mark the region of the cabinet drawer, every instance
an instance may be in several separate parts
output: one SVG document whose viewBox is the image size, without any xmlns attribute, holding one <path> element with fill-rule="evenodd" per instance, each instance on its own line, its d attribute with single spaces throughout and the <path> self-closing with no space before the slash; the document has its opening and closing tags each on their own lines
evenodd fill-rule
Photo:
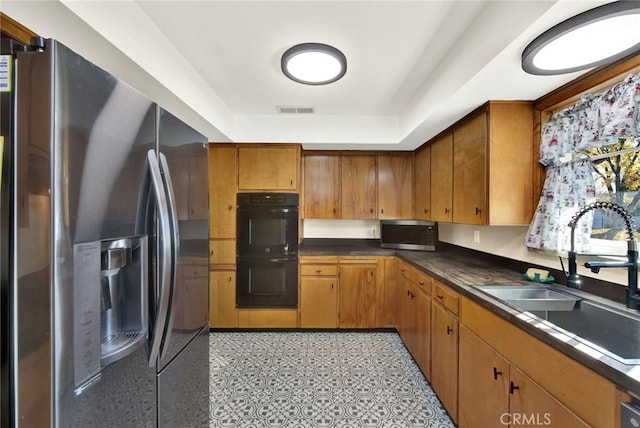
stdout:
<svg viewBox="0 0 640 428">
<path fill-rule="evenodd" d="M 303 276 L 337 276 L 338 269 L 337 265 L 308 265 L 302 264 L 300 267 L 300 274 Z"/>
<path fill-rule="evenodd" d="M 433 296 L 434 300 L 440 304 L 446 309 L 452 313 L 458 316 L 459 308 L 459 298 L 457 294 L 444 285 L 434 279 L 433 284 Z"/>
<path fill-rule="evenodd" d="M 423 291 L 427 294 L 431 296 L 432 281 L 431 277 L 423 273 L 417 269 L 405 264 L 401 266 L 400 271 L 401 275 L 403 276 L 412 283 L 416 285 Z"/>
</svg>

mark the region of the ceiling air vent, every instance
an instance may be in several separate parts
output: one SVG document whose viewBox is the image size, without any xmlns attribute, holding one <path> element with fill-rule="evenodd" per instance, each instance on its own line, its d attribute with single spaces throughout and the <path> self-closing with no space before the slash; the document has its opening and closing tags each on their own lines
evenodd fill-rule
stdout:
<svg viewBox="0 0 640 428">
<path fill-rule="evenodd" d="M 277 109 L 279 113 L 286 114 L 313 114 L 314 112 L 314 108 L 312 107 L 306 107 L 284 106 L 277 106 Z"/>
</svg>

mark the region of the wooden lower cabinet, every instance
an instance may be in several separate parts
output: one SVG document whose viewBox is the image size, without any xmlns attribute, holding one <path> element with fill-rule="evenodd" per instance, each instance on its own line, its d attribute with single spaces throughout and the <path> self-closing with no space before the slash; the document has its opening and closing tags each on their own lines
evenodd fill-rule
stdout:
<svg viewBox="0 0 640 428">
<path fill-rule="evenodd" d="M 461 298 L 460 321 L 464 329 L 460 337 L 460 420 L 460 427 L 479 426 L 502 426 L 499 421 L 495 423 L 496 414 L 490 414 L 486 396 L 497 395 L 504 387 L 490 386 L 493 375 L 493 365 L 502 359 L 508 363 L 508 367 L 501 365 L 497 370 L 503 372 L 499 381 L 508 381 L 507 389 L 511 389 L 511 382 L 515 388 L 508 396 L 508 412 L 511 419 L 511 426 L 534 426 L 538 417 L 538 426 L 545 425 L 555 427 L 610 427 L 619 426 L 620 420 L 619 410 L 620 402 L 630 401 L 629 395 L 621 391 L 607 379 L 476 303 L 466 298 Z M 489 421 L 485 424 L 475 424 L 476 420 Z M 551 421 L 547 424 L 547 415 Z"/>
<path fill-rule="evenodd" d="M 376 319 L 378 292 L 378 277 L 377 273 L 378 263 L 376 259 L 362 259 L 340 258 L 339 265 L 339 277 L 340 281 L 339 292 L 338 327 L 343 328 L 373 328 L 377 326 Z"/>
<path fill-rule="evenodd" d="M 338 268 L 337 257 L 300 257 L 300 328 L 337 328 Z"/>
<path fill-rule="evenodd" d="M 445 408 L 454 422 L 457 422 L 458 392 L 458 320 L 456 317 L 434 301 L 432 305 L 431 346 L 431 383 L 434 390 Z"/>
<path fill-rule="evenodd" d="M 377 323 L 378 327 L 387 328 L 397 327 L 398 288 L 399 284 L 399 258 L 388 256 L 383 258 L 378 262 L 383 264 L 383 271 L 380 291 L 377 306 L 378 311 L 377 316 Z"/>
<path fill-rule="evenodd" d="M 397 296 L 398 302 L 397 311 L 398 329 L 402 340 L 427 379 L 431 379 L 431 299 L 430 295 L 431 285 L 430 278 L 423 275 L 418 276 L 418 272 L 403 262 L 400 267 L 398 294 Z"/>
<path fill-rule="evenodd" d="M 214 270 L 210 272 L 209 280 L 210 284 L 209 311 L 209 323 L 211 328 L 233 328 L 238 327 L 236 309 L 236 275 L 235 270 Z"/>
<path fill-rule="evenodd" d="M 565 407 L 521 371 L 511 365 L 501 356 L 465 327 L 461 325 L 459 340 L 459 394 L 458 427 L 463 428 L 482 428 L 494 426 L 510 426 L 526 427 L 533 426 L 576 427 L 587 427 L 588 425 Z"/>
</svg>

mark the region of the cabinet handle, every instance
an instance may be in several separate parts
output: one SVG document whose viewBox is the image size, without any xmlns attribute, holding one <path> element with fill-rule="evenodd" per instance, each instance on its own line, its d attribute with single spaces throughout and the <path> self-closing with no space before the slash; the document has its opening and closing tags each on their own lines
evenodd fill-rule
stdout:
<svg viewBox="0 0 640 428">
<path fill-rule="evenodd" d="M 419 281 L 419 283 L 418 281 L 419 285 L 423 285 L 426 283 L 423 281 Z"/>
<path fill-rule="evenodd" d="M 519 387 L 515 385 L 516 384 L 512 381 L 510 381 L 510 386 L 509 390 L 510 394 L 514 394 L 515 391 L 520 389 L 519 388 Z"/>
<path fill-rule="evenodd" d="M 230 275 L 228 278 L 228 282 L 231 283 L 232 282 L 232 278 Z"/>
<path fill-rule="evenodd" d="M 407 295 L 410 296 L 411 294 L 409 290 L 407 290 Z"/>
<path fill-rule="evenodd" d="M 384 209 L 381 209 L 381 214 L 384 214 Z"/>
<path fill-rule="evenodd" d="M 320 270 L 316 270 L 317 275 L 318 274 L 322 273 L 322 270 L 318 269 Z"/>
<path fill-rule="evenodd" d="M 333 211 L 334 215 L 336 213 L 336 209 L 334 207 Z"/>
<path fill-rule="evenodd" d="M 424 212 L 425 214 L 428 213 L 429 210 L 425 208 L 424 207 Z"/>
<path fill-rule="evenodd" d="M 232 205 L 228 205 L 227 209 L 229 210 L 227 211 L 232 211 L 233 207 Z"/>
<path fill-rule="evenodd" d="M 497 370 L 497 368 L 495 367 L 493 367 L 493 374 L 494 380 L 497 380 L 499 375 L 500 377 L 502 374 L 502 372 Z"/>
<path fill-rule="evenodd" d="M 452 334 L 450 333 L 453 332 L 453 328 L 452 328 L 449 326 L 447 326 L 447 335 L 448 335 Z"/>
<path fill-rule="evenodd" d="M 293 181 L 291 178 L 290 182 L 290 186 L 293 187 Z"/>
<path fill-rule="evenodd" d="M 436 296 L 437 298 L 442 300 L 444 297 L 443 295 L 439 295 L 439 294 Z"/>
<path fill-rule="evenodd" d="M 334 283 L 331 283 L 331 289 L 334 289 Z"/>
<path fill-rule="evenodd" d="M 480 208 L 476 207 L 475 209 L 475 213 L 476 215 L 480 215 L 482 211 Z"/>
<path fill-rule="evenodd" d="M 444 211 L 445 214 L 448 214 L 449 213 L 449 209 L 447 208 L 445 208 Z"/>
<path fill-rule="evenodd" d="M 372 209 L 370 209 L 370 213 L 373 214 L 374 212 L 374 210 Z"/>
</svg>

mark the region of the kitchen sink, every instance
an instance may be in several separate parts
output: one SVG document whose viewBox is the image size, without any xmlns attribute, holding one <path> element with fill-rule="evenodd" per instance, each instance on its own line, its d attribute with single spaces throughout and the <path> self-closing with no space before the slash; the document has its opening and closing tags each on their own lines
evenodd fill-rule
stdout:
<svg viewBox="0 0 640 428">
<path fill-rule="evenodd" d="M 608 355 L 626 364 L 640 364 L 640 317 L 622 310 L 618 310 L 586 300 L 578 301 L 572 311 L 529 311 L 536 316 L 577 336 L 578 341 L 586 340 L 588 345 L 594 344 Z"/>
<path fill-rule="evenodd" d="M 490 295 L 517 309 L 525 311 L 561 330 L 570 334 L 576 341 L 625 364 L 640 364 L 640 314 L 624 309 L 618 309 L 562 291 L 550 286 L 489 285 L 473 287 Z"/>
<path fill-rule="evenodd" d="M 488 286 L 478 286 L 474 287 L 503 301 L 521 310 L 534 311 L 545 311 L 549 310 L 558 311 L 570 311 L 580 299 L 576 296 L 553 289 L 549 286 L 529 286 L 525 285 L 519 286 L 498 285 L 494 286 L 490 285 Z"/>
</svg>

